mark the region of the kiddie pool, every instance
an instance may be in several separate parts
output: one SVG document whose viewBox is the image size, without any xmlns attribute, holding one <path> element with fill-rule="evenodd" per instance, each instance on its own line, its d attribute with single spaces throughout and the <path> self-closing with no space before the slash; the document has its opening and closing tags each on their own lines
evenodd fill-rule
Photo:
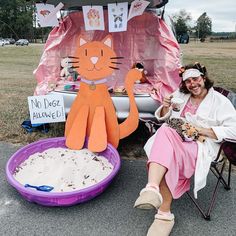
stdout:
<svg viewBox="0 0 236 236">
<path fill-rule="evenodd" d="M 38 141 L 25 146 L 12 155 L 8 161 L 6 167 L 6 173 L 7 181 L 28 201 L 37 203 L 41 205 L 50 206 L 69 206 L 84 202 L 89 200 L 95 197 L 100 194 L 106 189 L 118 172 L 121 164 L 120 157 L 116 149 L 109 143 L 106 150 L 97 155 L 103 155 L 112 164 L 114 168 L 110 175 L 100 182 L 92 186 L 85 188 L 81 190 L 74 191 L 61 193 L 51 192 L 53 193 L 39 191 L 25 187 L 15 180 L 13 176 L 15 169 L 24 161 L 31 155 L 37 152 L 42 152 L 50 148 L 62 147 L 66 149 L 65 142 L 65 137 L 58 137 L 56 138 L 50 138 Z M 87 147 L 87 143 L 85 143 L 84 147 Z"/>
</svg>

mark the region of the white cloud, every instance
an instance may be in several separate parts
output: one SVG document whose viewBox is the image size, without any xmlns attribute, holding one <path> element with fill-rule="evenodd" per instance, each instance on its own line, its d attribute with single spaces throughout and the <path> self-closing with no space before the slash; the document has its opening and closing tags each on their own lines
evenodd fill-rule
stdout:
<svg viewBox="0 0 236 236">
<path fill-rule="evenodd" d="M 171 15 L 175 13 L 179 12 L 179 10 L 184 9 L 189 13 L 191 14 L 194 23 L 197 19 L 202 13 L 206 12 L 208 16 L 212 19 L 212 30 L 215 32 L 230 32 L 235 31 L 236 23 L 236 0 L 207 0 L 209 1 L 201 0 L 169 0 L 169 2 L 166 6 L 166 11 Z"/>
</svg>

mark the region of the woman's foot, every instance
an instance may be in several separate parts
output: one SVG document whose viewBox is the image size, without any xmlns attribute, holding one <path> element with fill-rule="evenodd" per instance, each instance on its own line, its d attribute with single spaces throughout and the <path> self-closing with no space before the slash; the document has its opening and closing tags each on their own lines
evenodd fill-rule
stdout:
<svg viewBox="0 0 236 236">
<path fill-rule="evenodd" d="M 159 191 L 159 187 L 148 184 L 147 184 L 145 188 L 141 190 L 140 194 L 136 201 L 135 200 L 134 208 L 145 209 L 154 209 L 152 208 L 158 209 L 162 203 L 163 201 L 162 197 Z"/>
<path fill-rule="evenodd" d="M 155 216 L 155 220 L 154 221 L 150 227 L 148 231 L 147 236 L 169 236 L 169 235 L 171 232 L 174 225 L 174 215 L 170 213 L 168 214 L 160 214 L 158 212 Z"/>
</svg>

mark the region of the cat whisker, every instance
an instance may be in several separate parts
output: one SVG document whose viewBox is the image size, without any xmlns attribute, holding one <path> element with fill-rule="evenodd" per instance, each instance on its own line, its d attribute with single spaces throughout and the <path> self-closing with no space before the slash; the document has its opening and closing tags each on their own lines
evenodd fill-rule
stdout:
<svg viewBox="0 0 236 236">
<path fill-rule="evenodd" d="M 125 57 L 112 57 L 109 59 L 123 59 Z"/>
<path fill-rule="evenodd" d="M 69 61 L 66 63 L 72 63 L 70 64 L 75 63 L 79 63 L 79 61 Z"/>
<path fill-rule="evenodd" d="M 79 59 L 79 57 L 72 56 L 68 56 L 68 58 L 77 59 Z"/>
<path fill-rule="evenodd" d="M 120 62 L 112 62 L 110 63 L 117 64 L 123 64 Z"/>
<path fill-rule="evenodd" d="M 108 67 L 116 70 L 119 70 L 119 68 L 114 67 L 110 66 Z"/>
</svg>

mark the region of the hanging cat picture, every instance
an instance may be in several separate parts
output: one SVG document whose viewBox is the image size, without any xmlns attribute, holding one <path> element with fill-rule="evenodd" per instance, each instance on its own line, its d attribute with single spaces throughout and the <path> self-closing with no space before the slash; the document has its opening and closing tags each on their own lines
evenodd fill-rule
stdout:
<svg viewBox="0 0 236 236">
<path fill-rule="evenodd" d="M 122 57 L 116 55 L 116 53 L 113 49 L 113 40 L 111 35 L 107 35 L 102 41 L 89 41 L 83 37 L 78 37 L 75 54 L 73 55 L 74 61 L 74 66 L 81 77 L 80 88 L 76 98 L 73 103 L 67 118 L 65 130 L 66 144 L 68 148 L 77 150 L 82 149 L 87 138 L 89 151 L 100 152 L 106 149 L 108 143 L 112 144 L 115 148 L 119 145 L 119 140 L 131 134 L 138 127 L 139 119 L 139 115 L 133 92 L 134 83 L 142 78 L 142 71 L 136 68 L 130 69 L 127 73 L 125 79 L 125 88 L 129 97 L 130 105 L 130 112 L 128 116 L 123 122 L 119 124 L 114 106 L 107 87 L 107 78 L 112 74 L 114 70 L 118 70 L 122 65 Z"/>
<path fill-rule="evenodd" d="M 103 10 L 102 6 L 93 6 L 89 5 L 91 6 L 84 6 L 82 7 L 83 11 L 83 15 L 84 19 L 85 29 L 86 31 L 93 30 L 103 30 L 105 29 L 104 24 L 104 17 Z"/>
<path fill-rule="evenodd" d="M 120 3 L 108 4 L 108 10 L 109 28 L 109 32 L 117 32 L 126 31 L 127 29 L 127 25 L 128 7 L 128 2 L 124 2 Z"/>
<path fill-rule="evenodd" d="M 150 3 L 149 1 L 141 0 L 136 0 L 132 2 L 131 5 L 129 12 L 128 19 L 129 20 L 134 17 L 140 15 L 142 15 L 144 11 L 146 8 Z"/>
</svg>

